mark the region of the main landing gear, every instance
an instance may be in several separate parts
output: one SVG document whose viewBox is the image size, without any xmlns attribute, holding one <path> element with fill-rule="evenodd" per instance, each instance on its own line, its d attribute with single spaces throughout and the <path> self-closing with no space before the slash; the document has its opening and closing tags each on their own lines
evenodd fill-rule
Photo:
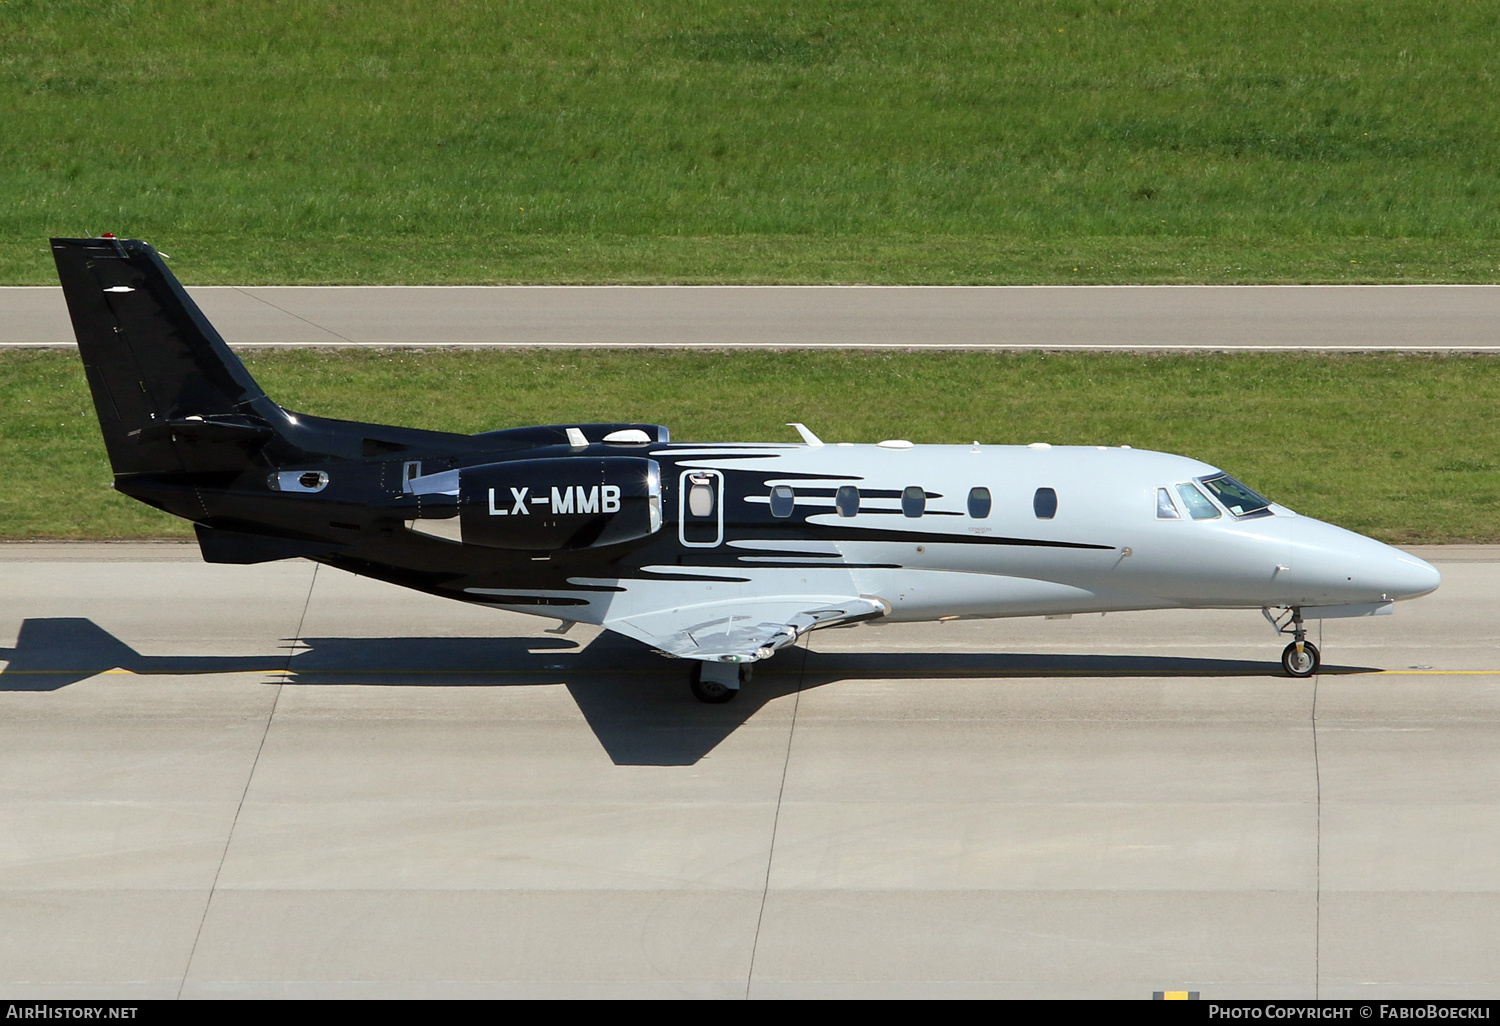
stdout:
<svg viewBox="0 0 1500 1026">
<path fill-rule="evenodd" d="M 690 688 L 694 696 L 701 702 L 712 704 L 721 704 L 733 700 L 743 685 L 750 682 L 753 674 L 753 663 L 730 664 L 695 661 L 690 676 Z"/>
<path fill-rule="evenodd" d="M 1320 668 L 1320 654 L 1318 648 L 1306 639 L 1306 632 L 1300 607 L 1291 607 L 1288 619 L 1279 620 L 1267 610 L 1263 612 L 1279 633 L 1292 635 L 1294 639 L 1282 652 L 1281 661 L 1284 672 L 1295 678 L 1307 678 L 1313 676 Z"/>
</svg>

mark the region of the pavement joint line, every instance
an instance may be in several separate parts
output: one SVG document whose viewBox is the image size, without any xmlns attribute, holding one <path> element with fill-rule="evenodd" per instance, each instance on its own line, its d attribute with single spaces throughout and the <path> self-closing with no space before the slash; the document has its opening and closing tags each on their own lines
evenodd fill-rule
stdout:
<svg viewBox="0 0 1500 1026">
<path fill-rule="evenodd" d="M 754 977 L 754 967 L 769 888 L 769 882 L 773 866 L 776 840 L 788 773 L 798 711 L 805 678 L 805 671 L 810 649 L 810 640 L 804 637 L 802 666 L 799 675 L 789 727 L 787 744 L 768 851 L 766 871 L 747 973 L 744 999 L 749 1000 Z"/>
<path fill-rule="evenodd" d="M 233 816 L 195 935 L 184 969 L 176 997 L 181 1000 L 212 903 L 240 815 L 268 736 L 285 682 L 278 681 L 259 743 Z M 294 635 L 295 639 L 300 639 L 316 583 L 318 564 L 314 564 L 309 587 Z M 288 652 L 286 658 L 289 665 L 293 652 Z"/>
<path fill-rule="evenodd" d="M 279 306 L 262 297 L 247 291 L 245 286 L 232 286 L 233 290 L 238 293 L 294 318 L 314 328 L 331 334 L 349 344 L 357 346 L 361 344 L 340 333 L 327 328 L 295 313 Z"/>
</svg>

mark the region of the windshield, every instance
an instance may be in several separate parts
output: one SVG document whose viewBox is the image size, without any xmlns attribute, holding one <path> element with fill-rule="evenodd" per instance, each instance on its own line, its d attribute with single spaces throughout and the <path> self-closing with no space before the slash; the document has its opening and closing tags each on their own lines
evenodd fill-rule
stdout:
<svg viewBox="0 0 1500 1026">
<path fill-rule="evenodd" d="M 1221 516 L 1219 509 L 1196 487 L 1189 483 L 1181 483 L 1177 485 L 1177 490 L 1183 501 L 1184 505 L 1192 519 L 1197 520 L 1215 519 Z"/>
<path fill-rule="evenodd" d="M 1269 501 L 1244 485 L 1226 474 L 1221 474 L 1216 476 L 1198 479 L 1235 517 L 1263 516 L 1271 514 Z"/>
</svg>

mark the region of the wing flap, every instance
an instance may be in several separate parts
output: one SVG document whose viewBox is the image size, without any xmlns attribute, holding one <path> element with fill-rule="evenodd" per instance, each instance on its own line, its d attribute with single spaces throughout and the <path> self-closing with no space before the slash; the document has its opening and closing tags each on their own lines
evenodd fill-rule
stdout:
<svg viewBox="0 0 1500 1026">
<path fill-rule="evenodd" d="M 671 656 L 712 661 L 750 662 L 766 658 L 814 628 L 871 619 L 884 615 L 889 608 L 881 600 L 867 597 L 798 595 L 722 601 L 646 612 L 604 621 L 603 626 L 649 645 Z"/>
</svg>

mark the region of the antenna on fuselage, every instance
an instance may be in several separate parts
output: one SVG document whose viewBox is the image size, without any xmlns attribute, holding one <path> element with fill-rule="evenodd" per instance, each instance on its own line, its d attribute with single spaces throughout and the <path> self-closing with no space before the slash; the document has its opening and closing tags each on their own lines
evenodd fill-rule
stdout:
<svg viewBox="0 0 1500 1026">
<path fill-rule="evenodd" d="M 807 445 L 814 447 L 821 447 L 826 444 L 808 428 L 805 424 L 799 423 L 790 423 L 785 426 L 790 426 L 797 430 Z"/>
</svg>

